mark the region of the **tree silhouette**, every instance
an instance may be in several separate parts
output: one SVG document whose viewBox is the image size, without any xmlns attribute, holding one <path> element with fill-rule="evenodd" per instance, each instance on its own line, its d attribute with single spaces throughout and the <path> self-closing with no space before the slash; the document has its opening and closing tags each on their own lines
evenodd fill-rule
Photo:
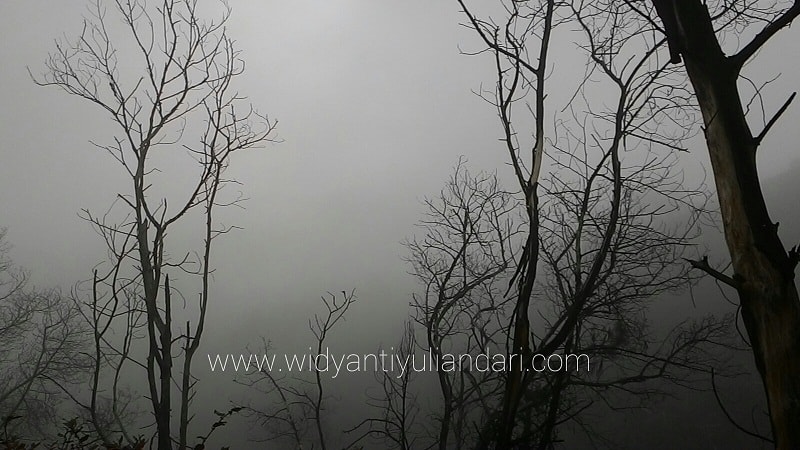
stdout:
<svg viewBox="0 0 800 450">
<path fill-rule="evenodd" d="M 98 432 L 103 433 L 98 411 L 100 390 L 111 392 L 111 414 L 118 431 L 125 432 L 119 416 L 125 406 L 118 395 L 120 384 L 128 370 L 144 370 L 158 449 L 185 448 L 189 443 L 190 404 L 197 380 L 192 373 L 192 363 L 203 334 L 211 294 L 212 242 L 233 228 L 218 225 L 215 214 L 223 206 L 237 205 L 242 199 L 225 189 L 236 182 L 224 176 L 234 154 L 266 143 L 275 124 L 246 104 L 232 83 L 243 72 L 244 64 L 225 27 L 231 11 L 225 3 L 220 18 L 207 22 L 200 17 L 197 0 L 166 0 L 149 4 L 141 1 L 114 1 L 109 12 L 105 2 L 96 1 L 79 37 L 71 41 L 59 41 L 47 62 L 47 72 L 35 81 L 44 86 L 56 86 L 97 106 L 109 116 L 118 129 L 110 144 L 94 144 L 117 160 L 131 187 L 117 195 L 111 211 L 99 217 L 85 210 L 84 214 L 108 247 L 110 261 L 95 272 L 86 303 L 96 349 L 93 387 L 90 399 L 80 403 L 89 413 Z M 170 231 L 192 226 L 196 223 L 197 247 L 186 249 L 169 239 Z M 200 297 L 181 312 L 182 291 L 189 290 Z M 142 336 L 146 339 L 146 354 L 141 358 L 132 342 Z M 111 389 L 101 389 L 101 383 L 111 383 Z M 114 28 L 119 18 L 125 29 Z M 175 180 L 187 180 L 176 187 Z M 128 71 L 129 62 L 137 64 Z"/>
<path fill-rule="evenodd" d="M 703 117 L 704 131 L 715 179 L 727 246 L 731 257 L 733 275 L 727 275 L 709 266 L 706 259 L 692 261 L 693 265 L 738 291 L 742 316 L 758 370 L 764 383 L 776 449 L 800 448 L 800 301 L 795 281 L 795 270 L 800 257 L 797 245 L 787 251 L 778 234 L 778 224 L 772 221 L 762 192 L 756 161 L 757 151 L 765 137 L 794 99 L 795 93 L 791 94 L 758 134 L 752 133 L 738 84 L 745 64 L 754 59 L 758 51 L 800 14 L 800 2 L 753 2 L 743 5 L 733 2 L 716 2 L 709 5 L 698 0 L 674 1 L 674 9 L 668 14 L 654 1 L 658 15 L 664 24 L 667 38 L 681 42 L 680 51 Z M 723 51 L 719 37 L 733 26 L 738 30 L 759 29 L 730 56 Z M 675 21 L 678 26 L 672 33 L 666 25 Z"/>
</svg>

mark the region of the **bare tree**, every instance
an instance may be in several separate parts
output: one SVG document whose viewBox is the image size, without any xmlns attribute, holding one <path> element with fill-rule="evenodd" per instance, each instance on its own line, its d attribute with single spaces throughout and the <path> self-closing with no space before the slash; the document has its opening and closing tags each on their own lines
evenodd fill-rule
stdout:
<svg viewBox="0 0 800 450">
<path fill-rule="evenodd" d="M 104 273 L 95 274 L 88 303 L 90 321 L 95 330 L 96 361 L 109 357 L 114 400 L 123 365 L 144 370 L 159 449 L 187 448 L 192 417 L 190 405 L 197 379 L 192 375 L 192 363 L 203 334 L 210 298 L 212 241 L 232 229 L 218 225 L 214 213 L 219 207 L 239 204 L 241 198 L 224 189 L 235 182 L 224 175 L 234 153 L 268 142 L 274 123 L 253 110 L 235 90 L 233 83 L 245 67 L 224 26 L 231 12 L 225 3 L 220 18 L 207 22 L 200 17 L 197 0 L 166 0 L 153 4 L 137 1 L 112 1 L 109 13 L 104 2 L 95 2 L 78 38 L 59 42 L 47 62 L 47 72 L 35 81 L 42 86 L 56 86 L 101 108 L 118 128 L 111 144 L 93 144 L 110 155 L 119 163 L 131 188 L 119 193 L 111 212 L 103 216 L 85 215 L 104 239 L 111 257 Z M 197 247 L 192 251 L 172 243 L 169 231 L 187 230 L 191 223 L 200 223 Z M 99 384 L 105 381 L 97 365 L 90 409 L 96 415 Z M 137 357 L 131 341 L 141 333 L 147 341 L 145 357 Z M 181 291 L 199 292 L 199 299 L 181 312 Z M 108 329 L 128 330 L 119 342 L 109 342 Z M 165 160 L 186 158 L 180 165 L 168 166 Z M 193 178 L 176 187 L 172 180 L 186 179 L 189 172 Z M 119 18 L 124 28 L 116 27 Z"/>
<path fill-rule="evenodd" d="M 483 173 L 472 176 L 461 158 L 445 187 L 436 198 L 425 200 L 427 211 L 419 224 L 423 236 L 407 241 L 412 272 L 424 288 L 423 294 L 413 296 L 413 320 L 420 325 L 425 337 L 421 339 L 437 361 L 442 361 L 445 354 L 468 354 L 505 348 L 505 323 L 508 319 L 510 299 L 504 297 L 504 290 L 498 281 L 508 278 L 508 270 L 514 266 L 515 246 L 521 227 L 513 217 L 518 212 L 518 204 L 511 194 L 502 190 L 495 176 Z M 435 414 L 440 424 L 436 438 L 438 448 L 447 449 L 451 436 L 458 440 L 455 448 L 461 448 L 472 436 L 472 420 L 477 420 L 476 411 L 483 415 L 491 411 L 482 404 L 496 387 L 499 374 L 493 371 L 453 373 L 440 364 L 435 367 L 442 399 L 442 410 Z"/>
<path fill-rule="evenodd" d="M 599 401 L 615 409 L 637 407 L 658 396 L 665 381 L 693 387 L 710 372 L 720 356 L 709 351 L 729 335 L 731 319 L 687 321 L 660 332 L 651 328 L 645 319 L 648 307 L 657 296 L 686 287 L 688 267 L 682 261 L 694 226 L 668 227 L 660 218 L 677 213 L 677 209 L 646 201 L 635 192 L 643 185 L 661 188 L 664 193 L 679 185 L 667 174 L 673 160 L 649 159 L 626 179 L 620 226 L 611 246 L 615 259 L 604 268 L 596 291 L 584 301 L 569 339 L 545 353 L 537 348 L 535 354 L 560 356 L 565 363 L 561 370 L 549 371 L 532 354 L 525 362 L 525 376 L 513 444 L 548 447 L 557 441 L 557 429 L 570 423 L 590 432 L 593 426 L 583 420 L 583 413 Z M 478 354 L 510 354 L 509 341 L 515 303 L 509 284 L 517 270 L 512 249 L 520 251 L 522 208 L 517 199 L 500 188 L 496 177 L 483 174 L 471 176 L 461 161 L 439 197 L 426 200 L 428 212 L 420 223 L 423 234 L 407 243 L 414 273 L 425 289 L 413 298 L 414 316 L 421 332 L 417 342 L 441 362 L 449 355 L 467 355 L 470 363 Z M 548 346 L 574 312 L 575 286 L 577 261 L 593 258 L 609 214 L 600 200 L 609 189 L 606 182 L 590 175 L 600 169 L 586 163 L 573 147 L 553 148 L 569 162 L 544 180 L 543 218 L 539 237 L 542 250 L 542 265 L 534 292 L 537 299 L 534 340 Z M 420 448 L 468 448 L 503 447 L 498 441 L 507 373 L 467 363 L 457 371 L 440 364 L 431 368 L 437 375 L 440 400 L 432 409 L 421 409 L 436 419 L 432 436 L 424 436 L 399 419 L 397 402 L 424 388 L 415 377 L 413 386 L 384 386 L 384 416 L 368 420 L 373 436 L 386 436 L 387 425 L 398 435 L 414 436 Z M 404 448 L 401 442 L 383 439 L 395 448 Z M 565 172 L 586 174 L 580 177 L 564 176 Z M 569 355 L 579 355 L 569 366 Z"/>
<path fill-rule="evenodd" d="M 756 163 L 756 154 L 765 137 L 796 97 L 794 92 L 769 120 L 764 120 L 762 131 L 753 133 L 747 115 L 748 110 L 739 88 L 743 69 L 770 40 L 800 15 L 800 1 L 762 1 L 744 2 L 658 1 L 647 2 L 627 2 L 648 21 L 660 16 L 663 31 L 674 54 L 671 62 L 680 63 L 682 58 L 703 116 L 704 131 L 714 174 L 726 240 L 732 263 L 733 275 L 727 275 L 709 265 L 706 259 L 693 261 L 693 265 L 738 291 L 742 315 L 759 373 L 765 387 L 775 444 L 778 449 L 800 448 L 800 311 L 800 302 L 795 280 L 795 271 L 800 255 L 797 245 L 787 251 L 778 234 L 778 225 L 770 217 L 762 191 Z M 724 52 L 720 43 L 723 36 L 730 32 L 752 36 L 729 55 Z"/>
<path fill-rule="evenodd" d="M 493 400 L 502 390 L 502 372 L 456 370 L 439 363 L 454 355 L 474 355 L 505 350 L 511 301 L 503 295 L 514 264 L 514 252 L 520 233 L 518 199 L 501 188 L 496 176 L 483 172 L 474 175 L 469 172 L 464 158 L 460 158 L 444 188 L 435 196 L 425 200 L 426 211 L 418 224 L 420 234 L 405 242 L 412 274 L 423 288 L 421 293 L 413 295 L 411 317 L 395 353 L 403 361 L 418 359 L 402 373 L 382 372 L 375 374 L 380 386 L 379 395 L 371 395 L 370 404 L 379 411 L 379 415 L 365 420 L 350 431 L 367 428 L 359 438 L 372 437 L 389 448 L 465 448 L 476 441 L 475 424 L 487 421 L 494 407 Z M 427 380 L 417 378 L 416 370 L 434 372 L 440 398 L 433 408 L 419 403 Z M 435 419 L 424 428 L 417 419 L 423 413 Z M 427 367 L 429 358 L 434 367 Z"/>
<path fill-rule="evenodd" d="M 290 442 L 298 448 L 314 448 L 318 446 L 324 450 L 330 445 L 326 435 L 325 416 L 324 412 L 330 396 L 326 389 L 325 374 L 316 364 L 321 355 L 327 357 L 327 344 L 330 334 L 356 301 L 355 291 L 342 291 L 339 296 L 331 293 L 320 298 L 325 308 L 322 314 L 316 314 L 308 323 L 309 328 L 315 339 L 315 346 L 311 352 L 290 363 L 298 363 L 293 367 L 289 367 L 289 372 L 295 371 L 301 373 L 276 375 L 268 368 L 263 368 L 249 379 L 238 382 L 263 394 L 267 399 L 266 403 L 261 401 L 245 405 L 256 422 L 266 434 L 264 441 Z M 271 351 L 269 343 L 264 343 L 264 357 L 267 358 Z M 310 380 L 304 373 L 313 373 Z"/>
<path fill-rule="evenodd" d="M 59 389 L 59 384 L 79 382 L 89 367 L 89 361 L 83 354 L 83 347 L 87 342 L 88 334 L 77 310 L 70 301 L 55 290 L 37 291 L 30 286 L 28 273 L 16 267 L 8 257 L 9 246 L 5 240 L 6 230 L 0 228 L 0 370 L 4 374 L 0 383 L 0 418 L 3 424 L 4 439 L 15 433 L 43 436 L 54 431 L 50 425 L 57 420 L 56 407 L 63 398 Z"/>
<path fill-rule="evenodd" d="M 409 450 L 415 448 L 432 448 L 433 444 L 425 445 L 422 421 L 419 417 L 421 411 L 420 396 L 416 394 L 412 388 L 412 382 L 416 377 L 416 373 L 411 366 L 399 372 L 395 371 L 379 371 L 374 374 L 380 386 L 379 394 L 370 396 L 369 404 L 380 412 L 378 417 L 365 419 L 356 426 L 344 432 L 351 433 L 367 425 L 367 430 L 357 437 L 348 448 L 352 448 L 360 441 L 368 436 L 376 439 L 386 448 L 394 448 L 404 450 Z M 413 324 L 410 320 L 405 325 L 404 332 L 395 350 L 398 358 L 403 361 L 407 361 L 414 356 L 418 346 L 416 339 L 416 331 Z"/>
<path fill-rule="evenodd" d="M 679 381 L 675 374 L 687 369 L 709 373 L 715 357 L 703 351 L 726 335 L 729 320 L 706 319 L 681 325 L 659 340 L 644 320 L 648 304 L 659 295 L 686 286 L 688 268 L 682 264 L 707 198 L 702 190 L 684 186 L 681 175 L 675 171 L 674 151 L 681 149 L 693 119 L 688 90 L 669 81 L 676 76 L 676 70 L 654 62 L 653 54 L 665 42 L 625 6 L 612 2 L 504 1 L 499 12 L 480 14 L 459 0 L 467 18 L 467 26 L 475 31 L 483 44 L 482 51 L 492 56 L 497 75 L 496 90 L 481 93 L 497 109 L 509 161 L 524 199 L 524 241 L 511 277 L 513 306 L 510 316 L 508 353 L 518 355 L 504 379 L 503 395 L 489 424 L 480 431 L 480 447 L 510 448 L 517 444 L 549 449 L 557 440 L 556 428 L 568 422 L 580 422 L 581 413 L 596 399 L 611 402 L 610 392 L 653 393 L 643 382 L 661 377 Z M 549 53 L 556 35 L 575 41 L 575 35 L 560 24 L 577 24 L 582 48 L 588 59 L 587 70 L 562 110 L 548 110 Z M 527 371 L 537 355 L 568 354 L 576 351 L 587 355 L 595 367 L 589 372 L 558 371 L 554 373 Z M 532 127 L 527 133 L 519 133 L 520 113 Z M 667 217 L 683 221 L 684 227 L 668 226 Z"/>
</svg>

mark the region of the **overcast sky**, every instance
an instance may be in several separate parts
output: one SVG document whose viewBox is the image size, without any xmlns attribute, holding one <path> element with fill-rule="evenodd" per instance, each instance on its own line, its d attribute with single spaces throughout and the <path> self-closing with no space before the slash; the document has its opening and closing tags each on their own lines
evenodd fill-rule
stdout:
<svg viewBox="0 0 800 450">
<path fill-rule="evenodd" d="M 408 274 L 400 241 L 411 234 L 422 210 L 419 200 L 438 191 L 460 154 L 469 158 L 471 168 L 507 173 L 494 110 L 470 92 L 493 82 L 491 60 L 459 53 L 480 48 L 474 34 L 458 24 L 463 21 L 456 0 L 303 0 L 229 1 L 234 13 L 228 26 L 248 66 L 237 87 L 260 110 L 279 122 L 276 136 L 284 142 L 242 155 L 229 172 L 243 183 L 247 210 L 229 213 L 231 222 L 244 228 L 219 242 L 215 285 L 225 300 L 215 306 L 207 343 L 257 344 L 258 335 L 282 336 L 302 326 L 321 293 L 355 288 L 360 301 L 351 323 L 375 331 L 376 340 L 390 339 L 401 324 L 414 285 Z M 104 256 L 102 244 L 77 214 L 83 207 L 102 213 L 113 201 L 121 173 L 113 160 L 87 142 L 112 137 L 112 123 L 90 105 L 56 89 L 35 86 L 26 69 L 39 74 L 56 37 L 79 33 L 85 0 L 1 0 L 0 5 L 0 100 L 0 227 L 7 227 L 14 261 L 31 270 L 38 285 L 68 289 L 77 281 L 91 276 L 91 267 Z M 785 30 L 759 57 L 752 76 L 763 81 L 783 72 L 765 91 L 768 113 L 776 110 L 800 80 L 800 45 L 800 29 Z M 800 107 L 794 104 L 765 143 L 759 161 L 765 179 L 791 167 L 798 168 Z M 688 167 L 708 164 L 702 144 L 680 158 Z M 572 64 L 570 42 L 555 51 L 552 64 Z"/>
</svg>

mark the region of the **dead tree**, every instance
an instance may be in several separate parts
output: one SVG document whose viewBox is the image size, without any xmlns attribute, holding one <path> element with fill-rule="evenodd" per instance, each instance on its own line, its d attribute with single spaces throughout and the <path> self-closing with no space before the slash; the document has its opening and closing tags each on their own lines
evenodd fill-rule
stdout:
<svg viewBox="0 0 800 450">
<path fill-rule="evenodd" d="M 113 211 L 102 218 L 86 214 L 109 248 L 110 270 L 94 277 L 89 306 L 97 344 L 106 346 L 94 356 L 100 361 L 108 350 L 116 360 L 111 378 L 116 389 L 121 365 L 144 369 L 159 450 L 188 448 L 192 416 L 190 405 L 197 379 L 192 375 L 192 362 L 202 338 L 210 299 L 212 241 L 232 229 L 217 225 L 214 213 L 219 207 L 238 203 L 241 199 L 224 188 L 234 182 L 224 175 L 234 153 L 266 143 L 275 124 L 244 103 L 232 84 L 245 66 L 224 27 L 231 10 L 223 3 L 223 13 L 215 22 L 201 19 L 197 0 L 166 0 L 153 4 L 137 1 L 116 1 L 109 4 L 110 13 L 103 2 L 96 2 L 77 39 L 59 42 L 47 62 L 47 71 L 35 81 L 42 86 L 55 86 L 100 108 L 118 129 L 111 144 L 94 144 L 117 161 L 131 187 L 117 195 Z M 147 348 L 145 357 L 134 356 L 127 339 L 110 346 L 104 333 L 116 326 L 131 330 L 136 311 L 141 311 Z M 190 222 L 202 224 L 195 249 L 177 247 L 168 236 Z M 200 294 L 193 307 L 181 311 L 178 287 Z M 172 182 L 176 179 L 186 180 L 190 172 L 192 178 L 178 188 Z M 88 407 L 97 409 L 94 399 Z"/>
<path fill-rule="evenodd" d="M 726 240 L 732 263 L 733 275 L 726 275 L 710 267 L 705 260 L 694 261 L 693 265 L 738 291 L 742 316 L 767 397 L 773 434 L 777 449 L 800 448 L 800 302 L 795 281 L 795 270 L 800 257 L 797 245 L 787 251 L 778 234 L 778 224 L 771 220 L 763 195 L 756 163 L 756 154 L 765 136 L 778 121 L 795 97 L 794 92 L 756 134 L 751 129 L 738 85 L 744 65 L 768 42 L 800 14 L 800 2 L 775 2 L 765 6 L 758 2 L 742 6 L 721 1 L 712 11 L 700 0 L 673 1 L 674 7 L 666 9 L 655 6 L 669 41 L 677 42 L 703 118 L 703 128 L 713 169 Z M 718 36 L 728 25 L 761 27 L 751 39 L 729 56 L 722 50 Z M 678 24 L 672 30 L 667 23 Z"/>
</svg>

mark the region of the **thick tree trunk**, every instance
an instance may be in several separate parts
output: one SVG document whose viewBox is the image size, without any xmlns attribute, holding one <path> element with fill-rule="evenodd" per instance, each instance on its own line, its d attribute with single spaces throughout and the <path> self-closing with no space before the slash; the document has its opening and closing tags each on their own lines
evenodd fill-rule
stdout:
<svg viewBox="0 0 800 450">
<path fill-rule="evenodd" d="M 731 255 L 735 286 L 739 295 L 743 320 L 752 345 L 755 361 L 766 391 L 776 447 L 780 449 L 800 449 L 800 303 L 794 279 L 795 252 L 787 252 L 777 234 L 777 226 L 770 219 L 760 186 L 756 165 L 756 152 L 759 142 L 752 134 L 746 120 L 737 85 L 740 67 L 734 60 L 724 55 L 714 32 L 708 10 L 699 0 L 683 0 L 675 2 L 681 51 L 704 118 L 704 130 L 716 183 L 727 245 Z"/>
</svg>

